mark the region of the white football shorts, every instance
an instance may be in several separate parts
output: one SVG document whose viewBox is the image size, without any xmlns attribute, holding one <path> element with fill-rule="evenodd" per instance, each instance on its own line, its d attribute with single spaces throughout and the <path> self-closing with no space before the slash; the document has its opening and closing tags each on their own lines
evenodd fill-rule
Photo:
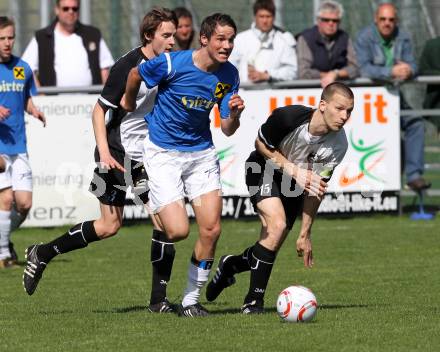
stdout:
<svg viewBox="0 0 440 352">
<path fill-rule="evenodd" d="M 220 173 L 220 169 L 218 157 L 214 146 L 202 151 L 190 152 L 186 152 L 164 149 L 152 143 L 148 137 L 144 140 L 144 165 L 149 179 L 148 183 L 150 191 L 149 196 L 149 207 L 151 212 L 156 213 L 163 207 L 173 202 L 187 197 L 191 201 L 200 196 L 215 190 L 221 190 Z"/>
<path fill-rule="evenodd" d="M 3 189 L 11 187 L 13 191 L 27 191 L 32 192 L 32 173 L 27 153 L 19 153 L 21 154 L 9 155 L 4 154 L 0 155 L 4 158 L 6 164 L 6 168 L 4 172 L 0 174 L 0 189 Z"/>
</svg>

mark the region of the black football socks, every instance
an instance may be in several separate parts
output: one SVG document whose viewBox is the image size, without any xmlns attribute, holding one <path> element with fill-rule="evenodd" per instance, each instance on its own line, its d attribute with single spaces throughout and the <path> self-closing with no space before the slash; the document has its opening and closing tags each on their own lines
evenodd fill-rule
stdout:
<svg viewBox="0 0 440 352">
<path fill-rule="evenodd" d="M 250 265 L 251 274 L 250 277 L 250 284 L 248 293 L 245 298 L 244 303 L 249 303 L 256 301 L 258 305 L 264 305 L 264 296 L 276 256 L 276 252 L 268 249 L 263 246 L 258 242 L 253 247 L 251 256 Z"/>
<path fill-rule="evenodd" d="M 154 304 L 165 301 L 166 297 L 166 291 L 167 285 L 170 279 L 175 255 L 175 248 L 173 243 L 166 236 L 164 232 L 154 229 L 151 244 L 151 255 L 150 257 L 152 265 L 152 287 L 150 300 L 150 304 Z"/>
<path fill-rule="evenodd" d="M 54 240 L 46 244 L 39 245 L 37 252 L 38 259 L 48 264 L 56 255 L 87 247 L 89 243 L 94 242 L 99 240 L 93 225 L 94 221 L 86 221 L 78 224 L 73 227 L 67 232 Z"/>
<path fill-rule="evenodd" d="M 224 274 L 227 276 L 232 276 L 239 273 L 251 270 L 251 265 L 252 251 L 254 246 L 250 246 L 244 250 L 242 254 L 238 255 L 229 256 L 225 262 L 223 268 Z"/>
</svg>

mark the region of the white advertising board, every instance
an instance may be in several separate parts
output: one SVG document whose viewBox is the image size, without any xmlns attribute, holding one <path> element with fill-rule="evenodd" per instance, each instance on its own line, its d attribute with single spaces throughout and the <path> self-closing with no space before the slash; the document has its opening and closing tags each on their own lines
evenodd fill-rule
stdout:
<svg viewBox="0 0 440 352">
<path fill-rule="evenodd" d="M 44 129 L 39 121 L 28 116 L 26 120 L 27 126 L 28 151 L 32 169 L 34 190 L 33 199 L 33 206 L 24 225 L 31 226 L 55 226 L 75 223 L 86 220 L 95 219 L 99 214 L 99 203 L 88 189 L 95 165 L 93 156 L 95 144 L 91 117 L 93 108 L 97 100 L 97 95 L 89 95 L 76 95 L 40 96 L 34 98 L 36 105 L 45 113 L 47 120 L 47 125 Z"/>
<path fill-rule="evenodd" d="M 369 88 L 354 88 L 355 98 L 355 105 L 351 118 L 344 127 L 349 141 L 349 147 L 346 155 L 342 163 L 335 171 L 329 185 L 329 192 L 373 192 L 400 190 L 400 157 L 399 100 L 397 96 L 390 94 L 385 88 L 371 87 Z M 214 117 L 213 139 L 221 158 L 223 189 L 225 195 L 247 195 L 247 191 L 244 181 L 244 162 L 254 148 L 254 143 L 259 128 L 274 108 L 292 104 L 300 104 L 315 106 L 319 101 L 321 89 L 284 89 L 277 90 L 245 91 L 241 93 L 245 101 L 246 107 L 241 119 L 241 126 L 233 136 L 227 137 L 222 134 L 219 125 L 219 117 Z"/>
<path fill-rule="evenodd" d="M 95 144 L 91 118 L 93 107 L 97 100 L 98 95 L 75 95 L 41 96 L 35 98 L 36 105 L 45 112 L 48 121 L 46 128 L 42 128 L 40 122 L 27 116 L 28 147 L 34 178 L 34 191 L 33 206 L 25 226 L 53 226 L 72 224 L 99 216 L 99 204 L 94 196 L 89 193 L 88 189 L 94 167 L 93 154 Z M 342 163 L 335 171 L 329 185 L 329 192 L 338 196 L 324 199 L 320 212 L 348 212 L 352 211 L 397 210 L 396 200 L 384 205 L 384 199 L 375 196 L 366 199 L 363 195 L 375 195 L 398 191 L 400 187 L 400 153 L 399 98 L 381 87 L 353 88 L 355 95 L 355 108 L 345 129 L 349 142 L 349 149 Z M 220 132 L 218 111 L 214 109 L 212 113 L 212 134 L 220 159 L 223 190 L 225 197 L 223 214 L 228 216 L 248 215 L 252 213 L 249 201 L 239 199 L 248 195 L 244 181 L 245 161 L 253 149 L 258 130 L 274 108 L 290 104 L 300 104 L 316 106 L 319 101 L 321 89 L 284 89 L 280 90 L 270 90 L 240 91 L 247 107 L 241 118 L 241 127 L 232 137 L 226 137 Z M 127 208 L 126 218 L 142 218 L 146 216 L 144 209 Z"/>
</svg>

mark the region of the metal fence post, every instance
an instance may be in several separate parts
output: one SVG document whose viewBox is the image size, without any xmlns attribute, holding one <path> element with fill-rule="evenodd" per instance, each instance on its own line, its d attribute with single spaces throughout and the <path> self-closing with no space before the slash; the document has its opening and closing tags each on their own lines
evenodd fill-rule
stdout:
<svg viewBox="0 0 440 352">
<path fill-rule="evenodd" d="M 13 19 L 14 19 L 15 27 L 15 36 L 16 38 L 14 51 L 17 52 L 21 53 L 22 49 L 22 41 L 24 36 L 22 32 L 22 25 L 21 21 L 22 17 L 21 14 L 21 10 L 22 10 L 17 1 L 13 0 L 9 0 L 9 5 L 10 13 Z"/>
<path fill-rule="evenodd" d="M 90 24 L 91 22 L 91 5 L 90 0 L 83 0 L 81 1 L 80 14 L 80 19 L 82 23 L 86 24 Z"/>
<path fill-rule="evenodd" d="M 40 0 L 40 27 L 42 28 L 48 26 L 50 21 L 50 0 Z"/>
</svg>

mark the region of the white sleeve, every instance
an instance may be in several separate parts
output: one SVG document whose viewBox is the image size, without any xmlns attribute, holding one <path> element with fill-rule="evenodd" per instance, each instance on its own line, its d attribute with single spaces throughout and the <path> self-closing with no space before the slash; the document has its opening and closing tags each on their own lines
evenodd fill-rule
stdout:
<svg viewBox="0 0 440 352">
<path fill-rule="evenodd" d="M 234 47 L 228 60 L 229 61 L 239 70 L 241 69 L 241 65 L 243 58 L 244 52 L 243 43 L 244 45 L 243 37 L 245 34 L 245 32 L 240 32 L 236 37 L 234 41 Z"/>
<path fill-rule="evenodd" d="M 32 71 L 37 71 L 39 66 L 39 62 L 38 59 L 39 57 L 38 44 L 35 37 L 33 37 L 26 48 L 21 58 L 24 61 L 28 63 Z"/>
<path fill-rule="evenodd" d="M 275 54 L 280 55 L 278 59 L 280 64 L 278 67 L 269 69 L 268 72 L 273 80 L 278 81 L 289 80 L 293 80 L 297 78 L 297 59 L 295 47 L 296 46 L 296 42 L 293 36 L 289 33 L 285 32 L 280 40 L 280 51 Z"/>
<path fill-rule="evenodd" d="M 229 61 L 238 69 L 239 69 L 240 65 L 241 53 L 238 51 L 240 50 L 238 46 L 235 44 L 234 43 L 234 47 L 228 60 Z"/>
<path fill-rule="evenodd" d="M 100 43 L 100 58 L 99 56 L 100 63 L 100 67 L 101 69 L 108 68 L 112 66 L 113 66 L 114 62 L 112 55 L 108 47 L 103 39 L 104 38 L 101 38 Z"/>
</svg>

